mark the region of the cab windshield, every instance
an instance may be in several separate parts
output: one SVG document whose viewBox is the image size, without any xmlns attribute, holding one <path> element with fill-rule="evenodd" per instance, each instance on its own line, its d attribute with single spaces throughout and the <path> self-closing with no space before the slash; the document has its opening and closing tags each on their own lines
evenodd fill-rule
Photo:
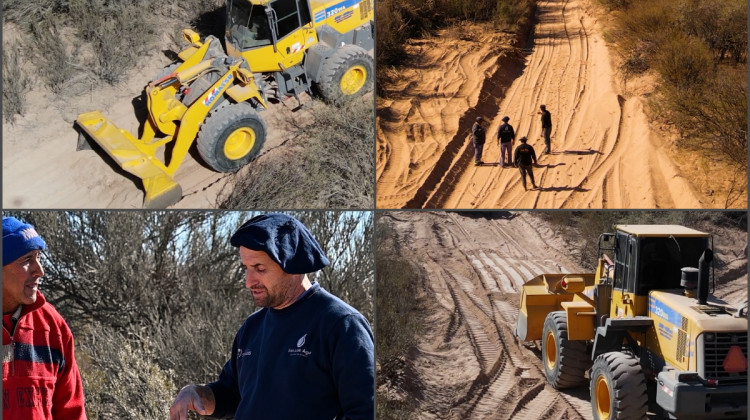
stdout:
<svg viewBox="0 0 750 420">
<path fill-rule="evenodd" d="M 260 46 L 271 45 L 271 33 L 267 15 L 263 6 L 255 5 L 245 1 L 229 1 L 227 7 L 227 41 L 240 50 L 245 50 L 251 48 Z"/>
</svg>

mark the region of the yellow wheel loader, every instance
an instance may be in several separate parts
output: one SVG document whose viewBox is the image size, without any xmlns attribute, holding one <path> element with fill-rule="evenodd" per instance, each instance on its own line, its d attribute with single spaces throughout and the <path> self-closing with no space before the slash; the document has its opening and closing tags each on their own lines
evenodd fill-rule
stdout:
<svg viewBox="0 0 750 420">
<path fill-rule="evenodd" d="M 619 225 L 614 232 L 601 235 L 599 241 L 599 261 L 595 273 L 569 274 L 543 274 L 524 283 L 515 334 L 522 341 L 540 343 L 543 369 L 548 383 L 557 389 L 576 387 L 588 382 L 594 419 L 645 419 L 649 401 L 656 402 L 666 418 L 695 419 L 747 418 L 748 354 L 747 302 L 737 309 L 709 294 L 710 281 L 713 277 L 712 262 L 712 239 L 709 234 L 681 226 L 669 225 Z M 613 253 L 613 261 L 605 252 Z"/>
<path fill-rule="evenodd" d="M 182 35 L 191 45 L 178 54 L 179 58 L 145 87 L 149 114 L 139 138 L 113 124 L 98 111 L 81 114 L 76 121 L 79 132 L 78 149 L 90 148 L 92 139 L 124 170 L 142 179 L 145 192 L 144 208 L 163 208 L 175 203 L 183 197 L 181 187 L 173 178 L 195 140 L 198 152 L 207 165 L 218 172 L 234 172 L 259 154 L 265 140 L 267 129 L 260 112 L 267 109 L 269 99 L 282 99 L 314 90 L 325 99 L 334 103 L 364 94 L 373 86 L 374 62 L 368 51 L 374 47 L 373 5 L 371 0 L 227 0 L 226 51 L 215 36 L 207 36 L 203 41 L 193 30 L 185 29 Z M 170 161 L 160 159 L 156 153 L 163 146 Z"/>
</svg>

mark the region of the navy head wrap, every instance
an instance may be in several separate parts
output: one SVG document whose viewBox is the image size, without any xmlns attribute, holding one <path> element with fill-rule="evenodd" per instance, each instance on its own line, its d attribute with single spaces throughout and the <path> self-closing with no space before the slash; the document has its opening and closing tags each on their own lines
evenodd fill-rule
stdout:
<svg viewBox="0 0 750 420">
<path fill-rule="evenodd" d="M 255 251 L 263 251 L 272 259 L 281 266 L 284 272 L 291 274 L 303 274 L 315 272 L 330 264 L 318 243 L 308 229 L 298 220 L 290 216 L 282 214 L 265 214 L 253 218 L 244 223 L 232 236 L 230 242 L 232 246 L 238 247 L 242 246 Z"/>
<path fill-rule="evenodd" d="M 3 241 L 2 245 L 3 251 L 3 267 L 28 253 L 34 250 L 41 250 L 45 249 L 46 245 L 43 239 L 41 238 L 32 225 L 24 223 L 13 217 L 3 216 Z"/>
</svg>

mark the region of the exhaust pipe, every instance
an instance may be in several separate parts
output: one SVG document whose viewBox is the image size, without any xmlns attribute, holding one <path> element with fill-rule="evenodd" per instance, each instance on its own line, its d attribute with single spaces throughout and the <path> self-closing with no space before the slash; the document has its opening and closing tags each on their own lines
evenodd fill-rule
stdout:
<svg viewBox="0 0 750 420">
<path fill-rule="evenodd" d="M 706 249 L 699 260 L 698 286 L 697 297 L 699 305 L 706 305 L 707 301 L 709 286 L 709 268 L 713 258 L 713 253 L 711 249 Z"/>
</svg>

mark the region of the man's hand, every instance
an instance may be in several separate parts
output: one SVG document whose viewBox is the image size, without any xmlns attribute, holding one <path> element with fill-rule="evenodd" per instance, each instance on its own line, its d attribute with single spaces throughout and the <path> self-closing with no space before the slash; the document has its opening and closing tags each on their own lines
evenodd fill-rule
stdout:
<svg viewBox="0 0 750 420">
<path fill-rule="evenodd" d="M 181 389 L 170 408 L 170 420 L 187 420 L 187 414 L 188 410 L 196 412 L 202 415 L 211 415 L 215 409 L 215 398 L 211 389 L 208 386 L 191 384 L 186 386 Z"/>
</svg>

